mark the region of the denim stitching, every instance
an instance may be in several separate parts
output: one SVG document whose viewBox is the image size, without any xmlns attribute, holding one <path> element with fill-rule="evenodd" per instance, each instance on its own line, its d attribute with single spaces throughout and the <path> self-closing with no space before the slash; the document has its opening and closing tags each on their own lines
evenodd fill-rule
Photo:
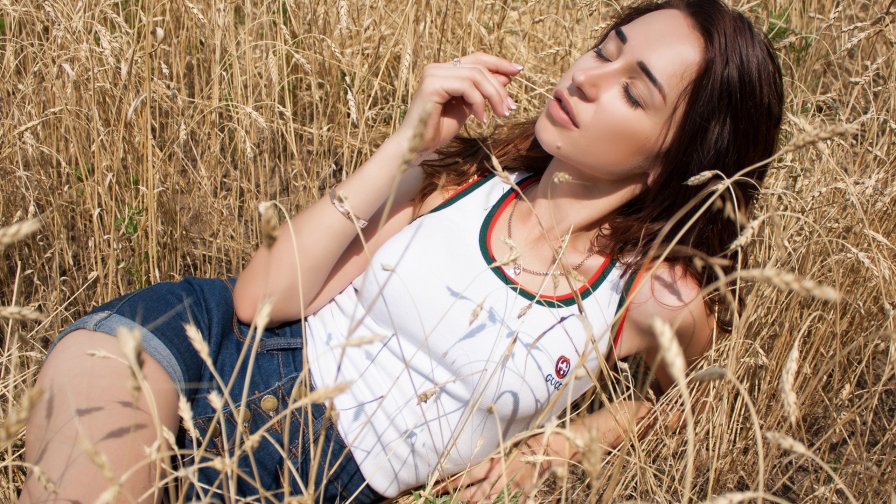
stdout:
<svg viewBox="0 0 896 504">
<path fill-rule="evenodd" d="M 283 356 L 281 353 L 277 353 L 276 355 L 277 359 L 277 363 L 280 371 L 279 377 L 280 375 L 281 379 L 284 377 L 285 373 L 284 369 Z"/>
<path fill-rule="evenodd" d="M 291 337 L 285 336 L 270 336 L 266 338 L 264 337 L 264 333 L 262 333 L 262 340 L 259 345 L 259 352 L 267 352 L 272 350 L 291 349 L 296 349 L 301 347 L 301 344 Z"/>
<path fill-rule="evenodd" d="M 208 442 L 205 446 L 205 451 L 217 455 L 221 455 L 223 452 L 222 447 L 224 443 L 219 443 L 218 439 L 221 434 L 209 437 L 209 432 L 211 423 L 213 420 L 214 415 L 206 417 L 202 417 L 194 419 L 194 425 L 196 428 L 197 434 L 196 439 L 199 444 L 198 446 L 194 446 L 193 449 L 196 450 L 201 446 L 204 439 L 209 438 Z"/>
<path fill-rule="evenodd" d="M 120 301 L 111 312 L 118 312 L 122 305 L 126 303 L 128 301 L 135 295 L 143 289 L 139 289 L 137 290 L 129 293 L 123 296 L 122 297 Z"/>
<path fill-rule="evenodd" d="M 250 417 L 243 422 L 246 426 L 254 414 L 258 414 L 265 418 L 265 424 L 270 417 L 269 413 L 260 408 L 261 399 L 268 395 L 275 395 L 278 399 L 278 404 L 284 405 L 288 405 L 288 396 L 286 390 L 290 388 L 294 380 L 298 381 L 299 373 L 294 373 L 273 384 L 272 386 L 264 390 L 256 392 L 248 396 L 244 406 L 248 409 Z M 281 407 L 274 414 L 275 416 L 284 415 L 284 416 L 273 422 L 269 432 L 274 431 L 278 433 L 282 433 L 282 423 L 285 416 Z M 221 415 L 230 423 L 235 427 L 235 414 L 229 405 L 225 404 L 221 411 Z M 214 418 L 215 412 L 194 419 L 194 423 L 209 421 Z M 293 417 L 299 413 L 296 409 L 291 414 Z"/>
</svg>

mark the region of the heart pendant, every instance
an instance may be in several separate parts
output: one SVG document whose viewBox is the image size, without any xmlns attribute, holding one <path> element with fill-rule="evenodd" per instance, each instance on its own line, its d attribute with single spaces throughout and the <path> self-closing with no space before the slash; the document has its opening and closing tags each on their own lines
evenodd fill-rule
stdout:
<svg viewBox="0 0 896 504">
<path fill-rule="evenodd" d="M 512 268 L 514 275 L 514 276 L 518 276 L 521 274 L 522 270 L 520 263 L 515 261 Z"/>
</svg>

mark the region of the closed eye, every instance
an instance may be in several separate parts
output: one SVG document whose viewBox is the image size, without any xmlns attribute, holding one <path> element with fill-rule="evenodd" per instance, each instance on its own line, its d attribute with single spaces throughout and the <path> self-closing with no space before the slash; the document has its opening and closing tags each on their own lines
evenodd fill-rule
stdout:
<svg viewBox="0 0 896 504">
<path fill-rule="evenodd" d="M 626 81 L 622 86 L 623 97 L 630 106 L 635 109 L 644 108 L 640 102 L 634 95 L 632 92 L 629 84 Z M 595 47 L 594 52 L 599 59 L 609 62 L 611 61 L 605 54 L 600 46 Z"/>
<path fill-rule="evenodd" d="M 622 84 L 624 98 L 625 98 L 632 108 L 642 108 L 640 101 L 634 96 L 631 90 L 629 83 L 626 82 Z"/>
<path fill-rule="evenodd" d="M 601 47 L 597 46 L 598 47 L 595 47 L 594 51 L 598 58 L 608 62 L 611 61 L 604 53 Z"/>
</svg>

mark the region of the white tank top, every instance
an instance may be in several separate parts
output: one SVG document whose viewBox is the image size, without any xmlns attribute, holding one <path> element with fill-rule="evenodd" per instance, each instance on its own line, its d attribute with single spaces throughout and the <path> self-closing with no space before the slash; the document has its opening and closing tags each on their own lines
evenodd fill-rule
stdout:
<svg viewBox="0 0 896 504">
<path fill-rule="evenodd" d="M 599 354 L 605 357 L 621 331 L 610 327 L 629 287 L 616 260 L 608 259 L 580 290 L 585 317 L 580 316 L 573 296 L 537 296 L 513 281 L 511 267 L 488 266 L 496 261 L 489 248 L 494 228 L 495 218 L 506 210 L 518 192 L 492 172 L 464 185 L 433 210 L 420 216 L 380 246 L 366 270 L 330 302 L 306 319 L 306 343 L 311 377 L 316 389 L 351 381 L 351 387 L 333 399 L 337 414 L 336 426 L 372 488 L 387 498 L 427 482 L 432 476 L 445 477 L 483 460 L 504 440 L 543 423 L 588 389 L 598 374 Z M 507 172 L 522 189 L 539 178 L 525 171 Z M 382 337 L 372 343 L 352 344 L 371 336 Z"/>
</svg>

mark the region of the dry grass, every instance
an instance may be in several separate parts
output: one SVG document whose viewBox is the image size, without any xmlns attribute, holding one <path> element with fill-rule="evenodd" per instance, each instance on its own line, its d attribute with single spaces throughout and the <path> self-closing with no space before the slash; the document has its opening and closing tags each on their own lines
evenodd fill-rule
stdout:
<svg viewBox="0 0 896 504">
<path fill-rule="evenodd" d="M 13 501 L 22 480 L 23 420 L 33 399 L 29 391 L 51 337 L 93 305 L 135 288 L 185 275 L 220 276 L 237 274 L 263 236 L 259 204 L 272 199 L 293 213 L 359 165 L 398 123 L 423 64 L 481 49 L 526 65 L 522 78 L 511 87 L 524 115 L 538 112 L 546 89 L 614 11 L 610 3 L 591 1 L 537 2 L 297 2 L 81 2 L 0 0 L 0 322 L 2 342 L 0 377 L 1 501 Z M 687 382 L 713 405 L 691 425 L 688 437 L 662 426 L 608 454 L 588 458 L 589 483 L 575 466 L 541 489 L 543 500 L 676 502 L 684 500 L 801 502 L 896 501 L 896 329 L 893 318 L 896 218 L 890 213 L 896 193 L 895 2 L 814 0 L 806 2 L 759 1 L 742 4 L 773 37 L 783 59 L 788 103 L 784 148 L 763 192 L 758 212 L 734 247 L 752 245 L 754 253 L 742 279 L 752 294 L 730 337 L 721 338 L 699 366 L 715 365 L 700 384 Z M 657 415 L 681 402 L 680 390 L 664 395 Z M 620 368 L 613 389 L 625 395 L 627 368 Z"/>
</svg>

